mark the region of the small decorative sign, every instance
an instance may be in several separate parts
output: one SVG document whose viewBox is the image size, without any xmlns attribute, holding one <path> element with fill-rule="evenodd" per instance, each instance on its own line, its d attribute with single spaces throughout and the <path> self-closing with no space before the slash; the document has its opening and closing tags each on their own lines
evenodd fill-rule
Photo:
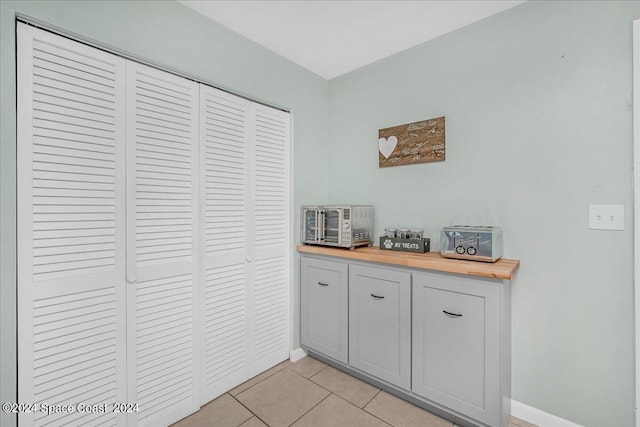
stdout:
<svg viewBox="0 0 640 427">
<path fill-rule="evenodd" d="M 379 150 L 379 167 L 385 167 L 445 160 L 445 116 L 416 122 L 379 130 L 378 146 Z"/>
<path fill-rule="evenodd" d="M 393 238 L 382 236 L 384 237 L 380 237 L 380 249 L 384 250 L 401 251 L 419 253 L 425 253 L 430 251 L 430 238 L 416 239 L 407 239 Z"/>
</svg>

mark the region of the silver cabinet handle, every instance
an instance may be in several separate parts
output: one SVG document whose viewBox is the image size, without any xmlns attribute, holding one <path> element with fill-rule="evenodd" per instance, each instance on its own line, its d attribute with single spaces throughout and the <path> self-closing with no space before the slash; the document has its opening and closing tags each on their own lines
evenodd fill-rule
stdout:
<svg viewBox="0 0 640 427">
<path fill-rule="evenodd" d="M 443 313 L 451 317 L 462 317 L 463 315 L 463 314 L 448 312 L 450 311 L 443 310 Z"/>
<path fill-rule="evenodd" d="M 383 296 L 379 296 L 372 293 L 370 294 L 371 296 L 372 297 L 376 299 L 382 299 L 386 298 Z"/>
<path fill-rule="evenodd" d="M 327 283 L 318 282 L 318 285 L 326 287 L 329 286 Z"/>
</svg>

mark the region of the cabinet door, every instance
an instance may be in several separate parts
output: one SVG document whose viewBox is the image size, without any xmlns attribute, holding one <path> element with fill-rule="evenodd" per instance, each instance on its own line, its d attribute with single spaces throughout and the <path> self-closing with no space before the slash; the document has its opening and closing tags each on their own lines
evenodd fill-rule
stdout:
<svg viewBox="0 0 640 427">
<path fill-rule="evenodd" d="M 500 376 L 499 363 L 499 327 L 500 317 L 499 288 L 500 284 L 433 274 L 413 274 L 413 391 L 419 395 L 458 411 L 490 425 L 500 425 L 499 409 L 499 380 Z"/>
<path fill-rule="evenodd" d="M 302 256 L 301 261 L 301 344 L 336 360 L 347 363 L 348 359 L 348 263 L 316 259 Z"/>
<path fill-rule="evenodd" d="M 81 402 L 88 405 L 130 401 L 126 395 L 125 203 L 125 115 L 125 61 L 121 58 L 19 22 L 17 28 L 18 106 L 17 175 L 18 317 L 18 402 L 75 405 Z M 19 425 L 126 425 L 125 416 L 113 413 L 108 407 L 106 413 L 62 412 L 49 415 L 45 412 L 19 413 Z"/>
<path fill-rule="evenodd" d="M 198 88 L 196 83 L 137 63 L 127 62 L 127 180 L 127 223 L 128 339 L 129 399 L 139 403 L 140 411 L 136 417 L 138 426 L 171 424 L 198 409 L 200 384 L 199 361 L 199 281 L 198 124 Z"/>
<path fill-rule="evenodd" d="M 410 389 L 411 339 L 411 304 L 410 273 L 358 265 L 349 265 L 349 364 L 379 378 L 406 389 Z"/>
</svg>

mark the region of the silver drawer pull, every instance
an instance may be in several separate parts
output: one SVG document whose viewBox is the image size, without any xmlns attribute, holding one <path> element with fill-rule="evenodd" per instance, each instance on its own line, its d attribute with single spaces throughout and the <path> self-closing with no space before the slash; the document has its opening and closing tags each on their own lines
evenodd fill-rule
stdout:
<svg viewBox="0 0 640 427">
<path fill-rule="evenodd" d="M 443 310 L 443 313 L 449 316 L 454 317 L 461 317 L 464 315 L 462 314 L 449 312 L 445 310 Z"/>
<path fill-rule="evenodd" d="M 371 296 L 372 297 L 376 299 L 384 299 L 384 296 L 379 296 L 374 294 L 370 294 Z"/>
<path fill-rule="evenodd" d="M 330 286 L 326 283 L 318 282 L 318 285 L 323 286 Z"/>
</svg>

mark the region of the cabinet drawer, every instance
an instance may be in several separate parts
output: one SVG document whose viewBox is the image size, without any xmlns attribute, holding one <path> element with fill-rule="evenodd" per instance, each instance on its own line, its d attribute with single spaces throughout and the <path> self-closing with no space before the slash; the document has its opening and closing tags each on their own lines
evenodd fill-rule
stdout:
<svg viewBox="0 0 640 427">
<path fill-rule="evenodd" d="M 347 324 L 348 296 L 348 264 L 304 257 L 301 262 L 301 344 L 342 362 L 346 363 L 348 359 L 348 328 Z"/>
<path fill-rule="evenodd" d="M 499 424 L 499 369 L 499 296 L 488 286 L 479 286 L 465 279 L 415 274 L 414 278 L 413 315 L 413 391 L 417 394 L 467 414 L 492 425 Z"/>
<path fill-rule="evenodd" d="M 349 360 L 351 365 L 375 376 L 406 389 L 410 388 L 410 327 L 410 273 L 356 265 L 351 265 L 349 273 L 349 327 L 350 335 Z"/>
</svg>

